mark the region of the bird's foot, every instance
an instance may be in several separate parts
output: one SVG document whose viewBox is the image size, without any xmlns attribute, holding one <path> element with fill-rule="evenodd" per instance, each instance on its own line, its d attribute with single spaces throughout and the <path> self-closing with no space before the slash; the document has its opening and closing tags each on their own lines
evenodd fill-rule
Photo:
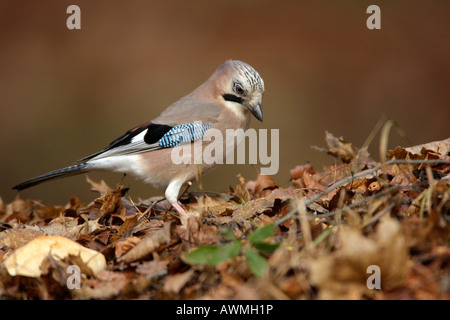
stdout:
<svg viewBox="0 0 450 320">
<path fill-rule="evenodd" d="M 186 212 L 181 206 L 178 202 L 175 202 L 169 201 L 173 207 L 174 208 L 182 215 L 184 216 L 188 216 Z"/>
</svg>

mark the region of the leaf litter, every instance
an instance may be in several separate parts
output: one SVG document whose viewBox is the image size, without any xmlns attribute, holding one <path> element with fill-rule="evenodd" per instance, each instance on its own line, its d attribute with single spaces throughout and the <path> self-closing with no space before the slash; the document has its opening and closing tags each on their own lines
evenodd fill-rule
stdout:
<svg viewBox="0 0 450 320">
<path fill-rule="evenodd" d="M 84 204 L 74 196 L 63 206 L 43 204 L 39 201 L 17 197 L 9 204 L 0 199 L 0 299 L 450 299 L 450 180 L 450 139 L 407 148 L 399 147 L 387 151 L 384 163 L 374 161 L 365 147 L 359 148 L 326 132 L 326 148 L 315 148 L 335 158 L 334 164 L 319 169 L 308 163 L 298 165 L 290 171 L 290 181 L 288 187 L 280 187 L 271 177 L 259 175 L 250 181 L 238 174 L 236 185 L 221 193 L 193 192 L 184 194 L 181 201 L 189 212 L 189 217 L 178 217 L 161 197 L 135 202 L 127 196 L 128 189 L 121 185 L 113 189 L 103 181 L 98 182 L 88 179 L 91 189 L 100 195 L 90 203 Z M 67 272 L 70 265 L 80 266 L 80 289 L 69 289 L 67 284 L 72 274 Z M 379 286 L 374 288 L 371 284 L 373 267 L 380 271 Z"/>
</svg>

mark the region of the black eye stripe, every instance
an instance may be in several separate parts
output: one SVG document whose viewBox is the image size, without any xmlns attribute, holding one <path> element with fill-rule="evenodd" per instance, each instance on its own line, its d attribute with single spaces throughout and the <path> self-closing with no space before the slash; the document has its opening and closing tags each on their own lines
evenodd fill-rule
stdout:
<svg viewBox="0 0 450 320">
<path fill-rule="evenodd" d="M 242 98 L 232 94 L 224 94 L 223 97 L 226 101 L 230 101 L 235 102 L 242 104 L 243 100 Z"/>
</svg>

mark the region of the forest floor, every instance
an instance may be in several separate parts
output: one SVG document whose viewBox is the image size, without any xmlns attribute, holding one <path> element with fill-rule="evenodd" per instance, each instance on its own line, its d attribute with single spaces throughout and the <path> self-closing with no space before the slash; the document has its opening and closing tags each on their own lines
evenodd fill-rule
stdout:
<svg viewBox="0 0 450 320">
<path fill-rule="evenodd" d="M 356 148 L 350 143 L 327 133 L 327 147 L 321 150 L 336 158 L 335 164 L 319 169 L 312 164 L 301 164 L 291 170 L 290 186 L 282 188 L 269 176 L 247 177 L 238 176 L 236 186 L 223 193 L 185 192 L 180 200 L 190 215 L 182 218 L 170 208 L 162 197 L 138 201 L 127 196 L 127 189 L 122 185 L 112 188 L 102 182 L 87 181 L 100 196 L 86 205 L 73 196 L 65 206 L 48 205 L 36 200 L 17 198 L 9 204 L 0 200 L 0 299 L 287 299 L 450 299 L 450 252 L 449 241 L 450 219 L 450 139 L 408 148 L 398 147 L 381 154 L 380 161 L 374 161 L 365 148 Z"/>
</svg>

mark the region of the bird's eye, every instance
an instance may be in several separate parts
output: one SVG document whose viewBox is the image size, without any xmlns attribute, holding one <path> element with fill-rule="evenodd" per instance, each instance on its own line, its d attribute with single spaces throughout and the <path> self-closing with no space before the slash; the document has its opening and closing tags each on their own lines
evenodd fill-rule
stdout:
<svg viewBox="0 0 450 320">
<path fill-rule="evenodd" d="M 244 90 L 238 83 L 237 85 L 236 83 L 235 88 L 236 93 L 240 94 L 244 94 Z"/>
</svg>

